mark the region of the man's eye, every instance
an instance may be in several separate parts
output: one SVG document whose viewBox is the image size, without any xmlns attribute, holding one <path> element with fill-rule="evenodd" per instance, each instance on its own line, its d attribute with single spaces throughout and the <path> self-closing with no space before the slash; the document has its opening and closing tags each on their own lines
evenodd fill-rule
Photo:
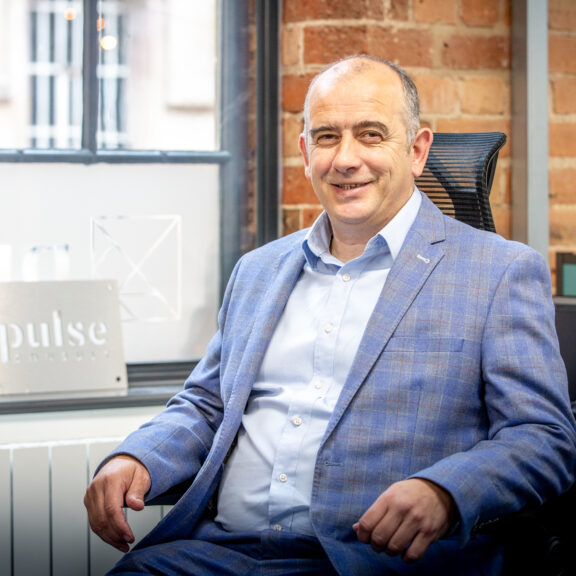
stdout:
<svg viewBox="0 0 576 576">
<path fill-rule="evenodd" d="M 330 145 L 336 142 L 338 137 L 334 134 L 321 134 L 316 137 L 316 144 L 321 145 Z"/>
<path fill-rule="evenodd" d="M 382 134 L 376 131 L 367 131 L 361 134 L 361 138 L 364 142 L 371 143 L 378 143 L 382 141 L 383 139 Z"/>
</svg>

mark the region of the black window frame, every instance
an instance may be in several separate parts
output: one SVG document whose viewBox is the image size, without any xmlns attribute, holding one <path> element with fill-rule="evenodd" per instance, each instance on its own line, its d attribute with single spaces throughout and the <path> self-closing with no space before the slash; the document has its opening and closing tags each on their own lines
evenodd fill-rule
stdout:
<svg viewBox="0 0 576 576">
<path fill-rule="evenodd" d="M 96 68 L 98 63 L 97 0 L 84 0 L 82 147 L 76 150 L 56 149 L 0 149 L 0 163 L 84 163 L 148 164 L 159 163 L 211 164 L 220 166 L 220 300 L 231 271 L 242 254 L 279 236 L 279 63 L 279 31 L 281 0 L 254 0 L 254 14 L 250 14 L 250 1 L 219 0 L 219 56 L 221 64 L 219 83 L 219 151 L 118 150 L 98 149 L 96 139 L 98 112 L 98 83 Z M 129 387 L 127 395 L 104 397 L 60 397 L 49 399 L 0 399 L 0 414 L 157 405 L 165 401 L 180 388 L 196 362 L 166 362 L 149 364 L 127 364 Z M 250 34 L 255 32 L 256 38 L 255 74 L 256 96 L 255 118 L 256 126 L 256 149 L 252 160 L 247 144 L 251 119 Z M 249 184 L 251 162 L 255 164 L 256 225 L 254 233 L 248 233 L 251 204 Z"/>
</svg>

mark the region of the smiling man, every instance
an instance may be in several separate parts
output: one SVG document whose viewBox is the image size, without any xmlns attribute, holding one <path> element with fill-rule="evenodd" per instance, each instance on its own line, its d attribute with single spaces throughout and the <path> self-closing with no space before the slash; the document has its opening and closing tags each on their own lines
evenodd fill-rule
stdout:
<svg viewBox="0 0 576 576">
<path fill-rule="evenodd" d="M 414 178 L 420 175 L 424 167 L 432 140 L 432 132 L 413 120 L 414 111 L 408 104 L 413 100 L 405 97 L 402 76 L 388 66 L 378 66 L 371 60 L 357 59 L 332 68 L 314 82 L 305 101 L 305 131 L 300 137 L 299 143 L 306 167 L 306 174 L 329 218 L 332 229 L 332 253 L 344 261 L 361 255 L 369 239 L 378 233 L 398 212 L 414 193 Z"/>
<path fill-rule="evenodd" d="M 84 498 L 93 530 L 107 542 L 126 552 L 134 536 L 122 512 L 123 503 L 138 511 L 148 499 L 193 476 L 193 485 L 156 528 L 119 562 L 110 574 L 308 576 L 383 576 L 395 574 L 462 576 L 501 574 L 504 553 L 489 536 L 475 534 L 478 524 L 557 495 L 574 482 L 576 436 L 563 363 L 559 355 L 547 264 L 528 247 L 470 227 L 443 215 L 415 186 L 432 142 L 431 131 L 420 127 L 417 92 L 410 78 L 393 63 L 356 55 L 327 67 L 311 84 L 305 103 L 305 126 L 299 142 L 309 180 L 325 210 L 311 228 L 277 240 L 243 257 L 232 274 L 219 316 L 219 329 L 200 364 L 161 414 L 127 438 L 101 466 Z"/>
</svg>

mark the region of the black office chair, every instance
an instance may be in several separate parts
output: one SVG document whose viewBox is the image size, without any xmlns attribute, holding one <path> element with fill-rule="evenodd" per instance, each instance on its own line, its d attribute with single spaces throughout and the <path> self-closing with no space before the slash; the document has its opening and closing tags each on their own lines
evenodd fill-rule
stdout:
<svg viewBox="0 0 576 576">
<path fill-rule="evenodd" d="M 504 568 L 506 576 L 574 576 L 576 572 L 576 556 L 574 552 L 576 541 L 576 526 L 574 520 L 576 509 L 576 485 L 573 485 L 566 493 L 539 506 L 527 507 L 521 511 L 504 516 L 479 527 L 478 532 L 492 534 L 504 545 L 506 551 Z"/>
<path fill-rule="evenodd" d="M 423 174 L 416 181 L 417 186 L 446 214 L 480 229 L 495 231 L 489 198 L 499 152 L 506 141 L 506 137 L 502 132 L 485 133 L 436 133 Z M 546 504 L 501 517 L 478 527 L 477 532 L 493 534 L 506 547 L 505 575 L 516 576 L 523 574 L 529 576 L 576 576 L 576 556 L 570 552 L 576 540 L 576 531 L 572 511 L 576 511 L 576 487 L 569 492 Z M 178 485 L 151 501 L 148 505 L 174 505 L 189 485 L 188 481 Z"/>
<path fill-rule="evenodd" d="M 416 181 L 418 188 L 423 192 L 446 214 L 477 228 L 495 232 L 489 198 L 499 152 L 506 141 L 506 136 L 498 131 L 487 133 L 435 133 L 433 143 L 423 173 Z"/>
</svg>

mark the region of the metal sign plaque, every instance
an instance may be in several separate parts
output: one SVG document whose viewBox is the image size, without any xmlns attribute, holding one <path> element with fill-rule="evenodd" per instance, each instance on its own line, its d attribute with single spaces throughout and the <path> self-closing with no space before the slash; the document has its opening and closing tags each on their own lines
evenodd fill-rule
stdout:
<svg viewBox="0 0 576 576">
<path fill-rule="evenodd" d="M 0 396 L 38 396 L 121 393 L 127 390 L 127 380 L 122 341 L 119 301 L 116 283 L 111 280 L 91 280 L 85 281 L 23 282 L 0 282 Z"/>
</svg>

